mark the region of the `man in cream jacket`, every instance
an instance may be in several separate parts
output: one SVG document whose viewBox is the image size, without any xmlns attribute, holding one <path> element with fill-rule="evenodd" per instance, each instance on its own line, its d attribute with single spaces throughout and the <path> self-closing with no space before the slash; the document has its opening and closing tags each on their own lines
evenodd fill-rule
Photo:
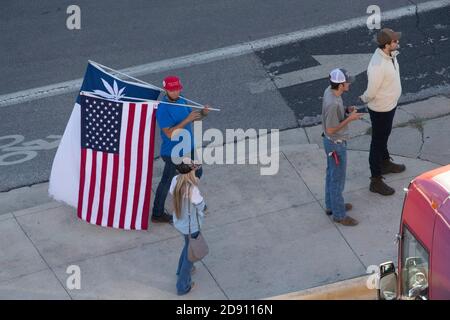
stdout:
<svg viewBox="0 0 450 320">
<path fill-rule="evenodd" d="M 369 160 L 371 175 L 370 191 L 385 195 L 390 195 L 394 194 L 395 190 L 383 182 L 382 174 L 395 173 L 403 172 L 406 167 L 402 164 L 397 164 L 393 163 L 388 151 L 387 144 L 391 131 L 398 100 L 402 93 L 399 65 L 397 60 L 398 50 L 398 45 L 401 34 L 390 29 L 384 28 L 377 34 L 377 41 L 379 46 L 372 57 L 367 70 L 368 80 L 368 85 L 367 89 L 360 97 L 363 102 L 368 104 L 368 107 L 372 125 L 372 136 L 370 150 Z"/>
</svg>

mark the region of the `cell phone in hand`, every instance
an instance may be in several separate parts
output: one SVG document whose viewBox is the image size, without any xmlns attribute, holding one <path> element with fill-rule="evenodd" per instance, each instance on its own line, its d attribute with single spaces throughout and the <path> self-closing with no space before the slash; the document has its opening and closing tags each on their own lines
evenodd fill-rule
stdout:
<svg viewBox="0 0 450 320">
<path fill-rule="evenodd" d="M 358 114 L 359 113 L 368 113 L 368 111 L 366 107 L 361 107 L 363 108 L 356 108 Z"/>
</svg>

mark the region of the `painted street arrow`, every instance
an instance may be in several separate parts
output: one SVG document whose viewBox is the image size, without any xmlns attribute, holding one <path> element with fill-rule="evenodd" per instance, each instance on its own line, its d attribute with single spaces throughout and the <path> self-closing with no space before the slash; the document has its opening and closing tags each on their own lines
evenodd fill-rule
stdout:
<svg viewBox="0 0 450 320">
<path fill-rule="evenodd" d="M 317 55 L 311 56 L 320 63 L 320 65 L 287 73 L 274 76 L 272 80 L 266 79 L 250 84 L 250 89 L 251 93 L 260 93 L 268 90 L 272 90 L 284 88 L 300 84 L 317 80 L 328 77 L 330 71 L 335 68 L 345 68 L 351 75 L 355 76 L 367 70 L 367 67 L 372 56 L 372 53 L 364 53 L 362 54 L 323 55 Z"/>
</svg>

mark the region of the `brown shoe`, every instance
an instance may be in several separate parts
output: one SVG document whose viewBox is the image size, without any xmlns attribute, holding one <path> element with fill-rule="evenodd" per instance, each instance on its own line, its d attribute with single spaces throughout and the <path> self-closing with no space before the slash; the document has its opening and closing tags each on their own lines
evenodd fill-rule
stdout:
<svg viewBox="0 0 450 320">
<path fill-rule="evenodd" d="M 395 190 L 383 182 L 384 177 L 380 176 L 378 177 L 371 177 L 370 190 L 371 192 L 378 193 L 385 196 L 392 195 L 395 193 Z"/>
<path fill-rule="evenodd" d="M 359 222 L 355 219 L 349 216 L 345 216 L 343 219 L 339 220 L 338 220 L 334 218 L 332 219 L 337 223 L 339 223 L 345 226 L 354 226 L 358 225 Z"/>
<path fill-rule="evenodd" d="M 173 224 L 173 216 L 169 214 L 165 213 L 164 213 L 160 216 L 153 216 L 152 214 L 151 220 L 152 222 L 157 223 L 166 223 Z"/>
<path fill-rule="evenodd" d="M 382 174 L 395 173 L 400 173 L 404 171 L 405 171 L 406 168 L 404 164 L 397 164 L 393 162 L 391 157 L 390 159 L 383 160 L 381 172 Z"/>
<path fill-rule="evenodd" d="M 345 203 L 345 211 L 349 211 L 352 210 L 353 207 L 351 203 Z M 330 209 L 326 209 L 325 211 L 328 216 L 331 216 L 332 215 L 332 211 Z"/>
</svg>

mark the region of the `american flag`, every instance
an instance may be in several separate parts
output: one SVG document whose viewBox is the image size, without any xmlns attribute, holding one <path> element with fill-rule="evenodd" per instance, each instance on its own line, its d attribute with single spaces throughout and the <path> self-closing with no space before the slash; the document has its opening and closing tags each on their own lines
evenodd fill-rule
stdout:
<svg viewBox="0 0 450 320">
<path fill-rule="evenodd" d="M 81 103 L 81 153 L 80 176 L 78 203 L 78 218 L 97 225 L 123 229 L 147 230 L 149 217 L 154 147 L 155 111 L 158 102 L 152 103 L 117 102 L 104 99 L 83 96 Z"/>
</svg>

